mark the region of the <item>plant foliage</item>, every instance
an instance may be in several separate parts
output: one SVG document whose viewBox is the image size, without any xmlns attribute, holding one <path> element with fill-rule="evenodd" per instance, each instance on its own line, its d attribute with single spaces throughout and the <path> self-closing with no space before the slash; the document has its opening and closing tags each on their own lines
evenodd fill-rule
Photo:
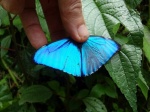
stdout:
<svg viewBox="0 0 150 112">
<path fill-rule="evenodd" d="M 150 1 L 142 0 L 82 0 L 83 12 L 86 24 L 91 35 L 99 35 L 113 39 L 120 44 L 120 51 L 115 54 L 105 65 L 95 73 L 87 77 L 74 77 L 72 76 L 41 65 L 37 65 L 33 62 L 32 57 L 35 51 L 31 46 L 25 35 L 20 19 L 17 15 L 10 14 L 0 6 L 0 82 L 0 111 L 4 112 L 73 112 L 79 111 L 80 112 L 138 112 L 150 112 L 150 97 L 148 93 L 150 85 L 150 52 L 149 48 L 150 42 L 150 11 L 150 6 L 147 5 Z M 36 0 L 36 10 L 42 27 L 48 40 L 50 41 L 50 33 L 46 24 L 40 3 Z"/>
</svg>

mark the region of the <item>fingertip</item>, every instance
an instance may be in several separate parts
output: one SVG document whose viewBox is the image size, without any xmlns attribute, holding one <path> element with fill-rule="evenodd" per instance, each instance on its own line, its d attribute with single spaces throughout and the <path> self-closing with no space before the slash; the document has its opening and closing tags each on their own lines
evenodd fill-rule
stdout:
<svg viewBox="0 0 150 112">
<path fill-rule="evenodd" d="M 87 27 L 86 27 L 82 11 L 82 5 L 81 0 L 59 0 L 59 5 L 60 13 L 62 21 L 63 24 L 66 31 L 70 35 L 72 39 L 78 42 L 84 42 L 88 39 L 89 35 L 89 33 Z"/>
<path fill-rule="evenodd" d="M 36 49 L 38 49 L 46 44 L 47 44 L 47 39 L 44 33 L 41 28 L 41 27 L 33 25 L 34 26 L 29 27 L 25 29 L 27 36 L 32 46 Z"/>
<path fill-rule="evenodd" d="M 89 35 L 88 29 L 87 28 L 85 24 L 83 24 L 79 26 L 77 30 L 79 37 L 78 42 L 84 42 L 88 39 Z"/>
<path fill-rule="evenodd" d="M 81 24 L 80 26 L 76 27 L 74 26 L 70 32 L 69 32 L 72 39 L 76 41 L 77 42 L 82 43 L 86 41 L 89 37 L 89 33 L 87 28 L 85 24 Z"/>
<path fill-rule="evenodd" d="M 39 43 L 31 42 L 31 45 L 36 49 L 38 49 L 43 46 L 47 44 L 47 40 L 41 40 L 39 41 L 37 42 Z"/>
</svg>

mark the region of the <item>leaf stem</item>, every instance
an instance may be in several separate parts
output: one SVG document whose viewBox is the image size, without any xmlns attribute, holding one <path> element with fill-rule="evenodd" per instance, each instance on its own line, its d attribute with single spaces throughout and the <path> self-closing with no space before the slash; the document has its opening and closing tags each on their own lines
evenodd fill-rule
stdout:
<svg viewBox="0 0 150 112">
<path fill-rule="evenodd" d="M 4 66 L 8 71 L 12 79 L 17 86 L 18 88 L 19 86 L 19 85 L 12 70 L 11 70 L 7 64 L 2 57 L 1 59 Z"/>
</svg>

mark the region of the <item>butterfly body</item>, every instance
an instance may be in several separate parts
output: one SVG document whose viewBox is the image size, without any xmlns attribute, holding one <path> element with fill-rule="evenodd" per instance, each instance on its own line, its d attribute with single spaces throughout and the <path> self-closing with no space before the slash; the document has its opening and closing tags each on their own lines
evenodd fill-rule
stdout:
<svg viewBox="0 0 150 112">
<path fill-rule="evenodd" d="M 34 61 L 39 64 L 41 64 L 57 69 L 61 70 L 69 74 L 71 74 L 75 76 L 86 76 L 95 72 L 96 71 L 104 64 L 118 51 L 119 47 L 119 46 L 117 43 L 110 39 L 102 37 L 96 36 L 90 36 L 86 42 L 82 43 L 78 43 L 69 38 L 65 38 L 61 40 L 57 41 L 46 46 L 44 46 L 37 51 L 34 56 Z"/>
</svg>

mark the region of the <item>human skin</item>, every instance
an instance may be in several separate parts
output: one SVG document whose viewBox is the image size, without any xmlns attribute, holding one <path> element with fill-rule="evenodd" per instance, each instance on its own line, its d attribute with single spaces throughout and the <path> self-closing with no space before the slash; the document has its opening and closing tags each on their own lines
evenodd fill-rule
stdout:
<svg viewBox="0 0 150 112">
<path fill-rule="evenodd" d="M 89 33 L 85 24 L 85 23 L 82 12 L 82 7 L 81 0 L 40 0 L 41 5 L 46 19 L 49 30 L 51 35 L 52 41 L 55 41 L 61 39 L 61 38 L 69 36 L 74 40 L 78 42 L 83 42 L 87 40 L 89 35 Z M 35 0 L 0 0 L 0 5 L 6 10 L 11 13 L 17 14 L 20 16 L 24 29 L 29 40 L 32 46 L 37 49 L 42 46 L 48 43 L 45 35 L 39 22 L 35 8 Z"/>
</svg>

